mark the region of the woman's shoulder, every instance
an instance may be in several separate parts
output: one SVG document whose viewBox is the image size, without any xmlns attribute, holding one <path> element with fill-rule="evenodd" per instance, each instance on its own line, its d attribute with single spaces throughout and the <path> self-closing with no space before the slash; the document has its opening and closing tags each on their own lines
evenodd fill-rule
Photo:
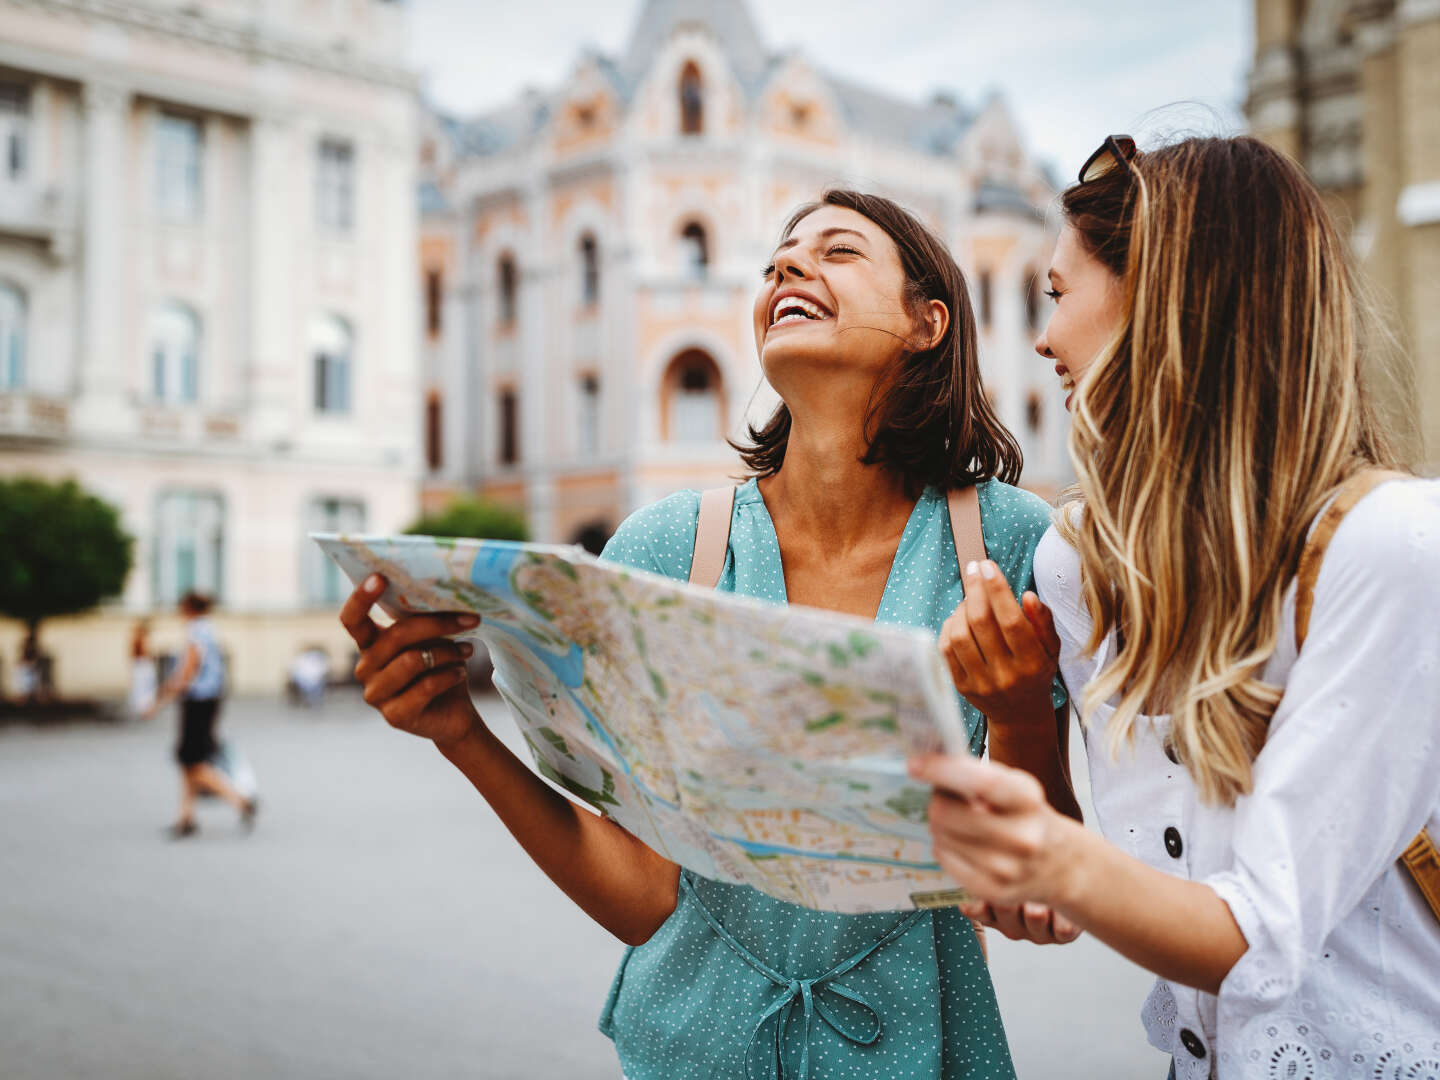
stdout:
<svg viewBox="0 0 1440 1080">
<path fill-rule="evenodd" d="M 1342 519 L 1324 555 L 1316 588 L 1317 611 L 1332 590 L 1382 589 L 1398 593 L 1423 606 L 1423 598 L 1433 596 L 1440 600 L 1440 480 L 1410 479 L 1384 483 L 1358 502 Z"/>
<path fill-rule="evenodd" d="M 624 519 L 604 548 L 600 559 L 674 578 L 688 578 L 700 505 L 700 492 L 686 488 L 639 508 Z"/>
<path fill-rule="evenodd" d="M 990 480 L 980 485 L 978 491 L 983 531 L 987 549 L 992 559 L 1002 563 L 1018 561 L 1028 564 L 1033 556 L 1036 546 L 1050 524 L 1052 513 L 1051 505 L 1034 493 L 999 480 Z"/>
</svg>

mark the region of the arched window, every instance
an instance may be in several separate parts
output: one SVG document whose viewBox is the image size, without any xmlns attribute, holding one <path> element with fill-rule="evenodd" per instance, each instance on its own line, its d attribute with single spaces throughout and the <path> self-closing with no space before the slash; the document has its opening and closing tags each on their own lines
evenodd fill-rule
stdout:
<svg viewBox="0 0 1440 1080">
<path fill-rule="evenodd" d="M 0 280 L 0 390 L 15 390 L 23 387 L 25 380 L 27 325 L 27 307 L 25 297 L 18 287 Z"/>
<path fill-rule="evenodd" d="M 1042 308 L 1040 302 L 1041 291 L 1039 271 L 1027 270 L 1025 277 L 1025 300 L 1026 325 L 1032 331 L 1039 330 L 1042 320 Z"/>
<path fill-rule="evenodd" d="M 601 389 L 599 376 L 592 372 L 581 375 L 578 386 L 577 435 L 577 448 L 581 455 L 589 457 L 599 453 L 601 441 Z"/>
<path fill-rule="evenodd" d="M 722 438 L 725 424 L 721 375 L 719 367 L 706 352 L 691 348 L 676 356 L 669 364 L 662 386 L 663 437 L 666 441 L 689 443 L 715 442 Z"/>
<path fill-rule="evenodd" d="M 195 311 L 183 303 L 168 301 L 156 308 L 151 315 L 149 333 L 151 365 L 151 394 L 156 401 L 171 404 L 192 403 L 198 400 L 200 336 L 200 323 Z"/>
<path fill-rule="evenodd" d="M 679 83 L 679 99 L 681 119 L 681 133 L 687 135 L 700 135 L 703 131 L 704 91 L 700 71 L 694 62 L 690 61 L 683 68 Z"/>
<path fill-rule="evenodd" d="M 224 590 L 223 559 L 226 525 L 225 503 L 218 494 L 197 490 L 182 489 L 163 491 L 158 499 L 153 540 L 154 596 L 157 607 L 169 607 L 188 591 L 197 590 L 219 599 Z"/>
<path fill-rule="evenodd" d="M 318 413 L 335 414 L 349 413 L 351 407 L 353 333 L 347 321 L 335 315 L 324 315 L 315 318 L 311 323 L 309 341 L 313 367 L 314 407 Z"/>
<path fill-rule="evenodd" d="M 505 325 L 513 324 L 517 316 L 518 288 L 518 272 L 513 256 L 507 253 L 500 257 L 498 268 L 498 295 L 499 321 Z"/>
<path fill-rule="evenodd" d="M 690 221 L 681 229 L 680 242 L 681 265 L 686 277 L 692 280 L 703 280 L 708 274 L 709 257 L 708 240 L 704 227 L 697 222 Z"/>
<path fill-rule="evenodd" d="M 600 288 L 600 264 L 598 244 L 593 235 L 587 233 L 581 239 L 579 245 L 581 268 L 581 299 L 583 304 L 590 305 L 598 303 Z"/>
<path fill-rule="evenodd" d="M 608 522 L 600 520 L 587 523 L 576 530 L 572 535 L 570 542 L 581 547 L 592 555 L 600 555 L 614 531 Z"/>
</svg>

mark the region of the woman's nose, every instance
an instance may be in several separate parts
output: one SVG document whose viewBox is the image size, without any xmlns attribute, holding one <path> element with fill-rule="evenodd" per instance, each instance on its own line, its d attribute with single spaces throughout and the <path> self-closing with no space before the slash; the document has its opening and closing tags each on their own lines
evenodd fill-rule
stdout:
<svg viewBox="0 0 1440 1080">
<path fill-rule="evenodd" d="M 807 276 L 802 266 L 801 260 L 796 256 L 787 254 L 776 259 L 777 278 L 782 280 L 787 277 L 803 279 Z"/>
<path fill-rule="evenodd" d="M 1042 331 L 1035 343 L 1035 351 L 1043 357 L 1050 359 L 1056 359 L 1055 355 L 1048 345 L 1048 331 Z"/>
</svg>

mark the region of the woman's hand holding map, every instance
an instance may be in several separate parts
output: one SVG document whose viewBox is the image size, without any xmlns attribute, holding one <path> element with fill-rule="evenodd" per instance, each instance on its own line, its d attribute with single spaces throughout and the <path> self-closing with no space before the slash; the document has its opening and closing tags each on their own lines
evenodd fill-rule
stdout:
<svg viewBox="0 0 1440 1080">
<path fill-rule="evenodd" d="M 473 614 L 431 614 L 404 616 L 382 630 L 368 614 L 387 586 L 382 576 L 372 574 L 354 590 L 341 611 L 340 621 L 361 651 L 354 674 L 364 687 L 364 701 L 379 711 L 391 726 L 430 739 L 441 745 L 460 740 L 471 734 L 480 720 L 466 688 L 466 661 L 473 652 L 472 644 L 449 641 L 449 636 L 474 629 L 481 620 Z"/>
</svg>

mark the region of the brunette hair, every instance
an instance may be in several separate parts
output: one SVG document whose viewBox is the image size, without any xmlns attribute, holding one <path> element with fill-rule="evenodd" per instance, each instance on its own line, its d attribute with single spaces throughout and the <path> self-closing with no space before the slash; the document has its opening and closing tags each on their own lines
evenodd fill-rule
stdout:
<svg viewBox="0 0 1440 1080">
<path fill-rule="evenodd" d="M 208 614 L 213 604 L 212 598 L 195 590 L 189 590 L 181 597 L 179 603 L 182 610 L 190 615 L 201 616 Z"/>
<path fill-rule="evenodd" d="M 1024 461 L 1017 440 L 997 417 L 984 392 L 980 376 L 975 321 L 965 277 L 940 238 L 912 214 L 888 198 L 845 189 L 829 189 L 818 200 L 797 209 L 781 232 L 782 243 L 804 217 L 828 205 L 853 210 L 879 226 L 896 244 L 905 278 L 905 302 L 919 327 L 924 325 L 923 308 L 932 299 L 945 303 L 951 317 L 943 335 L 933 347 L 906 353 L 877 379 L 864 420 L 867 449 L 860 462 L 890 469 L 900 476 L 913 495 L 929 485 L 948 491 L 992 478 L 1014 484 L 1019 478 Z M 753 475 L 763 477 L 777 474 L 784 459 L 792 419 L 787 406 L 781 403 L 765 425 L 748 427 L 748 442 L 731 442 Z"/>
<path fill-rule="evenodd" d="M 1107 724 L 1113 752 L 1130 737 L 1140 714 L 1170 712 L 1172 746 L 1207 800 L 1228 804 L 1251 788 L 1252 768 L 1282 691 L 1261 678 L 1282 631 L 1282 607 L 1311 523 L 1337 485 L 1361 467 L 1398 464 L 1361 376 L 1368 312 L 1359 295 L 1347 245 L 1317 190 L 1293 160 L 1255 138 L 1194 138 L 1137 155 L 1130 164 L 1063 193 L 1062 210 L 1083 246 L 1116 274 L 1124 303 L 1119 327 L 1077 386 L 1070 444 L 1084 509 L 1060 515 L 1059 527 L 1080 553 L 1085 601 L 1093 620 L 1091 653 L 1115 631 L 1117 652 L 1083 694 L 1087 716 L 1105 702 L 1118 702 Z"/>
</svg>

